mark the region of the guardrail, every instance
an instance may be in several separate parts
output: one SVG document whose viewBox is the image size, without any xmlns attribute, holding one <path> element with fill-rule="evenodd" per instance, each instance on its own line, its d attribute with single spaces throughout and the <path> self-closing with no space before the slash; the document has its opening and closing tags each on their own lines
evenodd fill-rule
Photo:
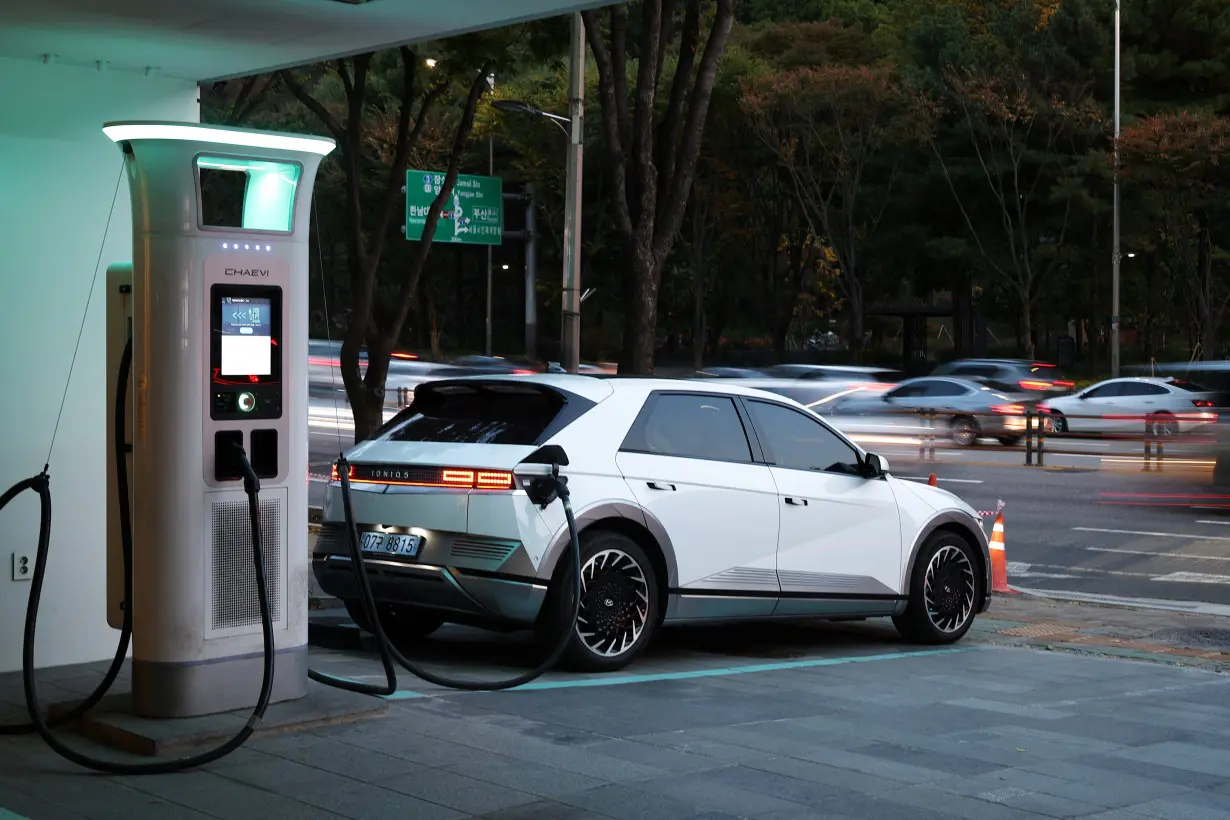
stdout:
<svg viewBox="0 0 1230 820">
<path fill-rule="evenodd" d="M 829 420 L 853 438 L 875 439 L 889 437 L 908 445 L 917 436 L 918 461 L 937 461 L 937 451 L 947 440 L 956 446 L 973 448 L 979 439 L 998 439 L 1003 445 L 1023 446 L 1023 466 L 1046 467 L 1049 457 L 1068 456 L 1139 460 L 1144 472 L 1162 472 L 1167 460 L 1184 464 L 1212 464 L 1220 440 L 1222 448 L 1230 444 L 1230 425 L 1217 422 L 1230 411 L 1205 407 L 1180 416 L 1164 413 L 1136 416 L 1066 415 L 1061 417 L 1027 407 L 1019 412 L 976 412 L 946 409 L 894 410 L 859 416 L 832 416 Z M 1074 432 L 1056 427 L 1059 418 L 1079 429 L 1084 421 L 1110 422 L 1124 428 L 1123 432 Z M 878 429 L 856 429 L 861 425 L 892 424 L 906 418 L 918 423 L 900 431 Z M 1124 445 L 1111 450 L 1073 449 L 1082 443 L 1100 446 L 1109 442 Z M 1167 454 L 1175 447 L 1200 450 L 1196 459 L 1185 453 L 1177 456 Z M 1126 429 L 1139 424 L 1139 432 Z"/>
</svg>

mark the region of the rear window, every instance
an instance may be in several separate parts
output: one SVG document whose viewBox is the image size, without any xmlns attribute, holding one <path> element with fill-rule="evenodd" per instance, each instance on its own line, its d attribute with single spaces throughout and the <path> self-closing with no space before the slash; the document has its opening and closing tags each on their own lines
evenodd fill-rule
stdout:
<svg viewBox="0 0 1230 820">
<path fill-rule="evenodd" d="M 1032 376 L 1042 380 L 1054 382 L 1067 382 L 1069 381 L 1066 375 L 1061 369 L 1054 365 L 1036 363 L 1029 366 L 1029 371 Z"/>
<path fill-rule="evenodd" d="M 476 444 L 535 445 L 563 425 L 557 424 L 570 402 L 559 392 L 546 388 L 507 384 L 435 384 L 422 386 L 416 393 L 413 404 L 388 423 L 383 437 L 391 441 Z"/>
<path fill-rule="evenodd" d="M 1203 385 L 1194 383 L 1186 380 L 1174 378 L 1167 382 L 1172 386 L 1189 392 L 1200 393 L 1208 393 L 1213 391 Z"/>
</svg>

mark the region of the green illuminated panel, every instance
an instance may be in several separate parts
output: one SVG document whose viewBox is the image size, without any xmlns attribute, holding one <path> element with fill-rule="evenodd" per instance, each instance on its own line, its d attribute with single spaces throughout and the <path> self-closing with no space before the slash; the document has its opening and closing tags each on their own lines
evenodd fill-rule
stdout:
<svg viewBox="0 0 1230 820">
<path fill-rule="evenodd" d="M 294 200 L 302 167 L 295 163 L 222 157 L 200 156 L 196 160 L 198 177 L 200 181 L 201 226 L 237 230 L 289 232 L 293 229 Z"/>
</svg>

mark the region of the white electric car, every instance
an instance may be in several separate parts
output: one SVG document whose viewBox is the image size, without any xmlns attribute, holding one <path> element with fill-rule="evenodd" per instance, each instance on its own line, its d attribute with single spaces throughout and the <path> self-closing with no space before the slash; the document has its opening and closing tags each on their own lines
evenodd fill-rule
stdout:
<svg viewBox="0 0 1230 820">
<path fill-rule="evenodd" d="M 904 637 L 927 644 L 959 641 L 990 601 L 989 547 L 977 512 L 948 491 L 892 477 L 884 460 L 866 453 L 804 407 L 784 397 L 725 383 L 558 375 L 461 378 L 427 383 L 418 387 L 413 404 L 349 453 L 353 509 L 369 578 L 387 633 L 395 639 L 421 637 L 448 621 L 504 630 L 533 627 L 548 639 L 569 611 L 571 570 L 567 521 L 559 500 L 540 508 L 530 497 L 532 456 L 544 445 L 560 445 L 570 461 L 564 469 L 580 531 L 583 594 L 580 617 L 568 656 L 574 669 L 616 670 L 633 661 L 661 624 L 763 619 L 891 617 Z M 326 495 L 322 526 L 313 551 L 313 570 L 323 590 L 344 600 L 359 626 L 367 628 L 348 551 L 340 484 L 335 475 Z"/>
</svg>

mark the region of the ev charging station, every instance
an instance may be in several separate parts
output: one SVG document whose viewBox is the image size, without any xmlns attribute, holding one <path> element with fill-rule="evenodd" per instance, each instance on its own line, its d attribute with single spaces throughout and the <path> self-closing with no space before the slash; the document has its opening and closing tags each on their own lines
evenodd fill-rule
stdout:
<svg viewBox="0 0 1230 820">
<path fill-rule="evenodd" d="M 132 519 L 132 600 L 124 600 L 120 491 L 113 448 L 108 448 L 108 621 L 120 629 L 126 607 L 132 607 L 132 709 L 141 717 L 180 718 L 253 707 L 262 681 L 263 637 L 243 466 L 230 454 L 241 444 L 261 484 L 259 514 L 266 583 L 276 645 L 276 666 L 271 703 L 304 697 L 308 686 L 307 415 L 309 239 L 314 181 L 320 161 L 336 147 L 332 139 L 214 126 L 156 122 L 115 122 L 102 129 L 123 150 L 132 205 L 133 261 L 107 269 L 107 360 L 110 395 L 115 395 L 125 348 L 131 343 L 131 367 L 126 415 Z M 108 430 L 116 429 L 115 406 L 108 400 Z"/>
</svg>

